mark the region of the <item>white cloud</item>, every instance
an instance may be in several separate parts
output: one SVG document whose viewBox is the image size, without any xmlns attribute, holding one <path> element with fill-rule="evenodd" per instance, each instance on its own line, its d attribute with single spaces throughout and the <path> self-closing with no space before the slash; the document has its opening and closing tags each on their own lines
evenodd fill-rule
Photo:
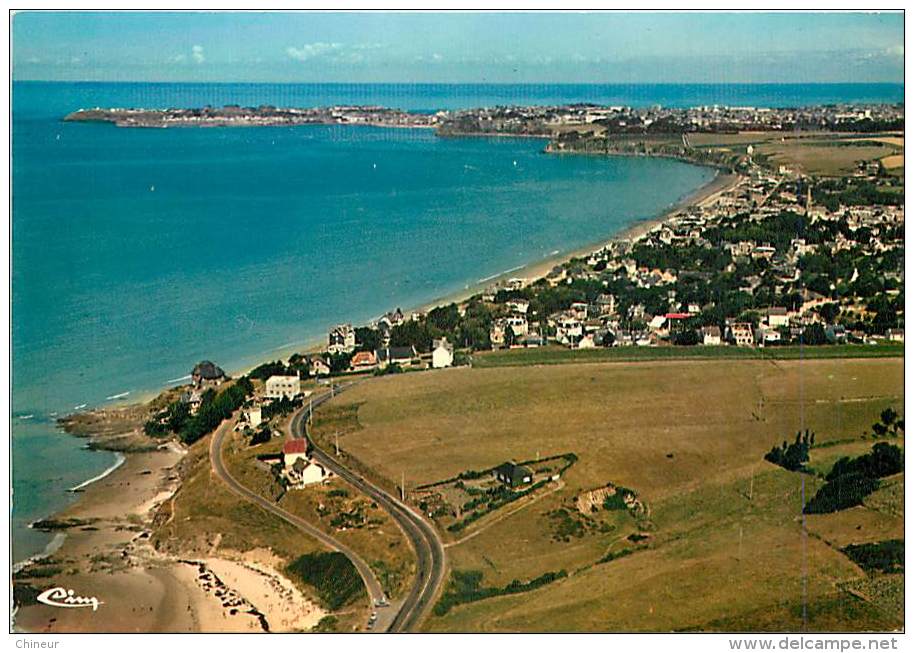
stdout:
<svg viewBox="0 0 914 653">
<path fill-rule="evenodd" d="M 194 45 L 192 48 L 192 57 L 196 63 L 201 64 L 205 62 L 204 48 L 200 45 Z"/>
<path fill-rule="evenodd" d="M 172 62 L 177 63 L 182 63 L 186 61 L 187 59 L 186 55 L 182 54 L 177 54 L 179 55 L 175 55 L 172 59 Z"/>
<path fill-rule="evenodd" d="M 316 43 L 305 44 L 300 48 L 290 46 L 286 50 L 286 54 L 291 58 L 300 61 L 305 61 L 326 56 L 331 53 L 339 51 L 343 47 L 341 43 L 314 42 Z"/>
</svg>

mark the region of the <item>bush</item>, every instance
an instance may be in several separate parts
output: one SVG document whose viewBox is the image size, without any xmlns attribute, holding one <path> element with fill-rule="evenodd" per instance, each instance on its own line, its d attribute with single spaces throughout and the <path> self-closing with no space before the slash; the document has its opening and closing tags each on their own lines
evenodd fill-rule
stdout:
<svg viewBox="0 0 914 653">
<path fill-rule="evenodd" d="M 364 596 L 366 591 L 361 577 L 351 561 L 343 554 L 338 552 L 304 554 L 287 566 L 287 570 L 291 575 L 314 587 L 324 607 L 331 610 L 336 610 Z"/>
<path fill-rule="evenodd" d="M 802 511 L 806 514 L 822 514 L 835 512 L 863 504 L 863 499 L 878 488 L 878 481 L 858 473 L 851 473 L 839 477 L 825 484 L 806 505 Z"/>
<path fill-rule="evenodd" d="M 853 459 L 843 457 L 836 462 L 825 479 L 831 481 L 847 474 L 859 474 L 873 479 L 889 476 L 901 472 L 903 468 L 903 456 L 901 450 L 895 445 L 881 442 L 874 445 L 871 452 Z"/>
<path fill-rule="evenodd" d="M 899 447 L 881 442 L 874 445 L 871 452 L 853 459 L 845 457 L 838 460 L 826 477 L 827 482 L 807 504 L 804 508 L 804 513 L 813 514 L 836 512 L 853 506 L 862 505 L 864 498 L 879 487 L 879 478 L 895 474 L 903 470 L 903 457 Z"/>
<path fill-rule="evenodd" d="M 272 436 L 271 432 L 269 427 L 264 427 L 252 435 L 250 442 L 250 446 L 255 446 L 264 443 L 269 442 Z"/>
<path fill-rule="evenodd" d="M 516 594 L 533 590 L 568 576 L 564 569 L 557 572 L 548 572 L 527 582 L 523 582 L 516 579 L 502 588 L 481 586 L 483 575 L 481 571 L 462 571 L 454 570 L 448 587 L 433 609 L 435 616 L 443 616 L 452 608 L 458 605 L 502 595 Z"/>
<path fill-rule="evenodd" d="M 841 550 L 845 554 L 861 567 L 868 571 L 876 570 L 886 573 L 904 573 L 904 540 L 888 540 L 882 542 L 853 545 L 849 545 Z"/>
<path fill-rule="evenodd" d="M 785 468 L 790 471 L 802 471 L 809 460 L 809 449 L 815 442 L 815 434 L 806 429 L 805 433 L 797 432 L 794 443 L 788 444 L 785 440 L 780 447 L 775 446 L 763 457 L 768 461 Z"/>
</svg>

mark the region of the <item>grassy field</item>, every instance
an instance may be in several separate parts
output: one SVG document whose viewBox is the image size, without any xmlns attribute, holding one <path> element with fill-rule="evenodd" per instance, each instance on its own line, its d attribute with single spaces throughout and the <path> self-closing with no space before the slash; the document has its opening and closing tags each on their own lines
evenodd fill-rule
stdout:
<svg viewBox="0 0 914 653">
<path fill-rule="evenodd" d="M 754 146 L 756 160 L 766 159 L 772 166 L 785 165 L 806 174 L 825 176 L 836 176 L 855 172 L 858 162 L 881 160 L 887 170 L 903 169 L 904 135 L 890 134 L 875 135 L 821 132 L 767 132 L 761 131 L 717 134 L 707 133 L 688 134 L 688 138 L 692 147 L 704 150 L 714 150 L 727 153 L 744 154 L 748 145 Z M 634 136 L 617 134 L 610 136 L 610 140 L 618 143 L 635 142 L 645 142 L 657 145 L 678 145 L 682 139 L 677 135 L 660 134 Z"/>
<path fill-rule="evenodd" d="M 561 570 L 569 575 L 536 590 L 459 605 L 425 625 L 433 631 L 858 630 L 901 627 L 897 579 L 870 576 L 838 549 L 849 544 L 900 538 L 903 475 L 868 499 L 866 507 L 801 520 L 801 509 L 823 481 L 814 475 L 791 473 L 763 461 L 765 452 L 806 427 L 817 433 L 811 465 L 828 466 L 841 455 L 860 455 L 872 445 L 868 429 L 886 405 L 902 410 L 903 359 L 874 357 L 851 359 L 730 359 L 644 361 L 636 364 L 593 360 L 591 364 L 491 366 L 372 379 L 340 396 L 332 410 L 349 425 L 341 430 L 340 445 L 350 455 L 390 480 L 405 474 L 409 487 L 500 463 L 574 451 L 579 460 L 563 477 L 564 487 L 447 549 L 451 569 L 482 572 L 483 587 L 502 587 Z M 574 498 L 610 483 L 633 489 L 648 507 L 641 519 L 606 513 L 607 526 L 556 539 L 556 509 L 574 515 Z M 607 553 L 631 553 L 601 564 Z"/>
<path fill-rule="evenodd" d="M 614 362 L 683 359 L 751 359 L 768 360 L 791 359 L 841 358 L 899 357 L 904 355 L 903 343 L 886 343 L 878 345 L 844 345 L 809 347 L 793 346 L 758 348 L 724 346 L 712 347 L 623 347 L 576 350 L 558 346 L 524 349 L 510 349 L 476 353 L 473 360 L 473 367 L 492 367 L 538 365 L 593 362 Z"/>
</svg>

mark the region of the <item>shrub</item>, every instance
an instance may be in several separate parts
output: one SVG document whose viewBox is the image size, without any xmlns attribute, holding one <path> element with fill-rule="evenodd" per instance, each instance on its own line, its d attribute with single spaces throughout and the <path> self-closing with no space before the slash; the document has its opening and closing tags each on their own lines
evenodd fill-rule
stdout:
<svg viewBox="0 0 914 653">
<path fill-rule="evenodd" d="M 904 540 L 888 540 L 882 542 L 853 545 L 849 545 L 841 550 L 845 554 L 861 567 L 868 571 L 876 570 L 886 573 L 904 573 Z"/>
<path fill-rule="evenodd" d="M 436 616 L 443 616 L 457 605 L 481 600 L 497 596 L 521 593 L 533 590 L 568 576 L 564 569 L 557 572 L 548 572 L 527 582 L 523 582 L 516 579 L 502 588 L 481 586 L 483 575 L 481 571 L 464 571 L 454 570 L 449 584 L 443 595 L 436 604 L 433 611 Z"/>
<path fill-rule="evenodd" d="M 835 512 L 862 504 L 864 498 L 877 489 L 879 484 L 877 480 L 858 473 L 850 473 L 838 477 L 824 485 L 806 505 L 802 511 L 807 514 L 821 514 Z"/>
<path fill-rule="evenodd" d="M 291 575 L 314 587 L 323 605 L 330 610 L 336 610 L 365 595 L 365 588 L 361 577 L 351 561 L 341 552 L 322 552 L 303 555 L 288 565 L 287 570 Z"/>
<path fill-rule="evenodd" d="M 809 461 L 809 450 L 815 441 L 815 434 L 806 429 L 805 433 L 797 432 L 794 443 L 788 444 L 785 440 L 780 447 L 775 446 L 765 455 L 764 459 L 791 471 L 800 471 L 804 469 L 805 463 Z"/>
<path fill-rule="evenodd" d="M 853 459 L 843 457 L 836 462 L 825 479 L 831 481 L 847 474 L 859 474 L 874 479 L 892 475 L 901 472 L 903 468 L 903 456 L 901 450 L 895 445 L 881 442 L 874 445 L 871 452 Z"/>
</svg>

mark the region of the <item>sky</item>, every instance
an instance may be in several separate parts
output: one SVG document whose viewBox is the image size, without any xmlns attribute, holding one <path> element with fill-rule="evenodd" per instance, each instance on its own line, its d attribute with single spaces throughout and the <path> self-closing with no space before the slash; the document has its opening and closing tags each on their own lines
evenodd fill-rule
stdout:
<svg viewBox="0 0 914 653">
<path fill-rule="evenodd" d="M 903 82 L 903 14 L 899 13 L 491 13 L 103 13 L 27 12 L 13 16 L 13 79 L 192 82 L 329 82 L 648 83 Z"/>
</svg>

